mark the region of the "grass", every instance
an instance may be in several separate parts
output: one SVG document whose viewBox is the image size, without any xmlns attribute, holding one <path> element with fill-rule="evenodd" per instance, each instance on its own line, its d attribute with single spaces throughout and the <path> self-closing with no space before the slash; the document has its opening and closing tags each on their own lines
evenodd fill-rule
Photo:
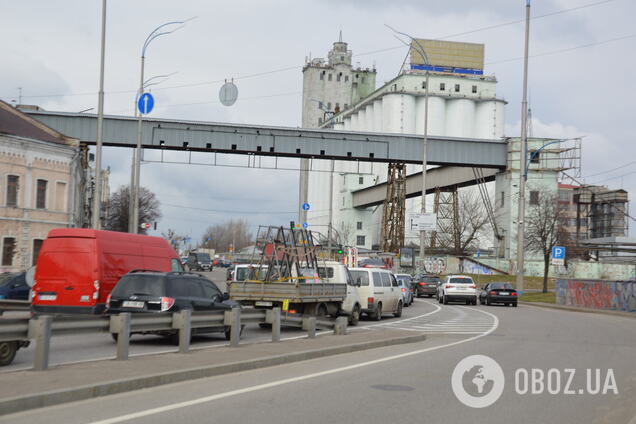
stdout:
<svg viewBox="0 0 636 424">
<path fill-rule="evenodd" d="M 488 283 L 493 282 L 509 282 L 515 286 L 516 275 L 491 275 L 469 274 L 461 274 L 471 276 L 476 283 L 478 287 L 482 287 Z M 542 290 L 543 286 L 543 277 L 538 277 L 524 276 L 524 289 L 529 290 Z M 548 278 L 548 291 L 554 291 L 555 289 L 556 279 L 552 278 Z"/>
<path fill-rule="evenodd" d="M 556 303 L 556 296 L 554 292 L 543 293 L 539 292 L 529 292 L 531 293 L 526 293 L 519 298 L 520 301 L 533 302 L 553 303 L 552 304 Z"/>
</svg>

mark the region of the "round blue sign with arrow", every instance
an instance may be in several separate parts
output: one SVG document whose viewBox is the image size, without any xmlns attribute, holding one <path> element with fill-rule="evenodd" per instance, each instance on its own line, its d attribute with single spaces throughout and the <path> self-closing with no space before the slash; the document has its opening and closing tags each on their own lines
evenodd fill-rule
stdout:
<svg viewBox="0 0 636 424">
<path fill-rule="evenodd" d="M 304 211 L 308 211 L 310 208 L 310 204 L 306 202 L 304 204 L 303 202 L 302 208 Z"/>
<path fill-rule="evenodd" d="M 147 114 L 151 112 L 154 106 L 154 100 L 153 96 L 149 93 L 145 93 L 139 98 L 138 103 L 138 108 L 141 114 Z"/>
<path fill-rule="evenodd" d="M 305 229 L 307 229 L 309 226 L 310 225 L 306 222 L 302 224 L 302 228 Z"/>
</svg>

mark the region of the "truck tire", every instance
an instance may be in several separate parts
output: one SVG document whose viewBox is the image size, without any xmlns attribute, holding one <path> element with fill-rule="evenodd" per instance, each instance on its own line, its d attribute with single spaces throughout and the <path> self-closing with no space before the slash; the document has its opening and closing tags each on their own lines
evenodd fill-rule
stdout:
<svg viewBox="0 0 636 424">
<path fill-rule="evenodd" d="M 19 347 L 18 345 L 18 341 L 7 341 L 3 342 L 0 342 L 0 366 L 6 366 L 10 364 L 14 359 L 17 351 Z"/>
<path fill-rule="evenodd" d="M 399 300 L 396 312 L 394 312 L 394 317 L 398 318 L 402 316 L 403 303 L 400 301 Z"/>
<path fill-rule="evenodd" d="M 382 317 L 382 303 L 379 303 L 375 311 L 372 316 L 372 319 L 378 321 L 380 321 Z"/>
</svg>

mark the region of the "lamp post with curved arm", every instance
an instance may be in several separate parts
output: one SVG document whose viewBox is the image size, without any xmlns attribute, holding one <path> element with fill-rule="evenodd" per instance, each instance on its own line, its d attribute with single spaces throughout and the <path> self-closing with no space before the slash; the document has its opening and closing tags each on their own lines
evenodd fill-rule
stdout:
<svg viewBox="0 0 636 424">
<path fill-rule="evenodd" d="M 131 189 L 132 195 L 132 199 L 130 207 L 129 228 L 130 233 L 139 233 L 139 201 L 140 179 L 141 151 L 142 127 L 142 122 L 143 114 L 137 111 L 136 107 L 138 123 L 137 138 L 136 147 L 133 158 L 133 180 Z M 170 34 L 183 27 L 184 24 L 193 18 L 187 20 L 167 22 L 155 28 L 147 37 L 142 47 L 141 55 L 140 85 L 136 97 L 142 96 L 145 86 L 150 80 L 144 82 L 144 72 L 146 51 L 151 42 L 157 38 L 164 35 Z M 173 26 L 180 25 L 170 31 L 167 27 Z"/>
</svg>

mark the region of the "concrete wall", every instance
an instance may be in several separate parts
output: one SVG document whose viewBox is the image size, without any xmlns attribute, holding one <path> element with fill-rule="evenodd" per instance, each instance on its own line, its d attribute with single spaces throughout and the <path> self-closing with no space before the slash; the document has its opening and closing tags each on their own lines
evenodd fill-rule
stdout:
<svg viewBox="0 0 636 424">
<path fill-rule="evenodd" d="M 549 277 L 555 278 L 588 279 L 617 280 L 628 280 L 636 277 L 636 264 L 622 263 L 593 262 L 579 261 L 569 261 L 567 266 L 550 266 L 549 273 Z M 478 261 L 483 263 L 510 273 L 516 272 L 511 265 L 511 261 L 502 259 L 480 258 Z M 525 260 L 525 270 L 524 274 L 527 276 L 543 276 L 543 260 Z"/>
<path fill-rule="evenodd" d="M 559 279 L 557 282 L 556 292 L 557 304 L 572 306 L 577 306 L 598 309 L 605 309 L 632 312 L 636 312 L 636 281 L 612 281 L 590 280 L 566 279 Z"/>
</svg>

